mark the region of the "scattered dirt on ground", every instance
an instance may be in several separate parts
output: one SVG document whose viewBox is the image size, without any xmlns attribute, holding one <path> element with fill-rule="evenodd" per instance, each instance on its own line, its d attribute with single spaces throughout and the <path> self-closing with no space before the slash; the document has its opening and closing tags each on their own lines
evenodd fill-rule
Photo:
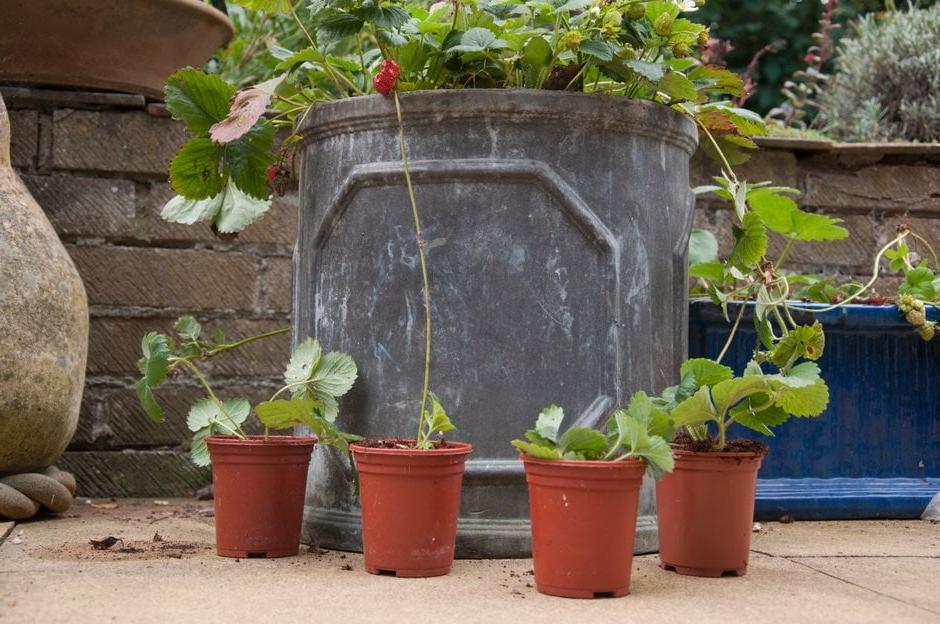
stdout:
<svg viewBox="0 0 940 624">
<path fill-rule="evenodd" d="M 384 438 L 382 439 L 367 439 L 355 442 L 356 445 L 362 446 L 368 448 L 399 449 L 414 449 L 416 442 L 414 439 L 398 438 Z M 432 443 L 434 449 L 448 448 L 452 448 L 457 445 L 443 440 L 439 440 Z"/>
<path fill-rule="evenodd" d="M 129 540 L 111 536 L 83 543 L 69 543 L 41 548 L 31 553 L 38 558 L 52 560 L 115 561 L 157 559 L 175 559 L 213 552 L 213 545 L 207 543 L 172 541 L 157 535 L 161 539 L 137 540 Z"/>
<path fill-rule="evenodd" d="M 768 446 L 763 442 L 758 440 L 736 439 L 727 441 L 723 448 L 717 448 L 717 441 L 712 438 L 701 440 L 694 440 L 684 431 L 680 431 L 675 437 L 673 444 L 677 449 L 695 452 L 729 452 L 758 453 L 765 457 L 769 451 Z"/>
</svg>

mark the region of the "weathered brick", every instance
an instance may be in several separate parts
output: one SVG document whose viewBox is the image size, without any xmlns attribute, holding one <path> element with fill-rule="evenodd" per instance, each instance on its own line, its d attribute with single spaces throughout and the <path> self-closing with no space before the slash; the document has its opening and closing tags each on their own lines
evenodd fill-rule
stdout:
<svg viewBox="0 0 940 624">
<path fill-rule="evenodd" d="M 137 233 L 135 218 L 135 183 L 126 180 L 67 176 L 22 175 L 22 179 L 44 211 L 60 236 L 81 236 L 126 239 L 136 237 Z"/>
<path fill-rule="evenodd" d="M 903 223 L 909 226 L 912 232 L 927 240 L 933 248 L 935 252 L 940 253 L 940 212 L 938 212 L 936 218 L 912 217 L 906 215 L 894 216 L 887 218 L 881 235 L 878 241 L 878 245 L 884 245 L 896 236 L 898 226 Z M 933 267 L 933 261 L 929 251 L 922 242 L 913 237 L 908 237 L 907 243 L 909 248 L 927 258 Z"/>
<path fill-rule="evenodd" d="M 843 267 L 862 268 L 870 266 L 877 251 L 879 227 L 871 216 L 848 215 L 837 215 L 830 213 L 830 215 L 845 219 L 842 225 L 849 230 L 849 238 L 837 241 L 817 242 L 802 242 L 794 244 L 788 256 L 787 265 L 817 265 L 831 270 L 835 267 Z M 719 243 L 719 252 L 722 258 L 727 258 L 731 251 L 733 244 L 732 226 L 736 221 L 735 213 L 730 209 L 713 209 L 699 204 L 693 217 L 693 226 L 712 231 Z M 779 257 L 786 242 L 781 236 L 771 232 L 767 255 L 772 259 Z"/>
<path fill-rule="evenodd" d="M 290 311 L 292 298 L 292 259 L 288 257 L 270 257 L 265 259 L 263 272 L 261 278 L 262 304 L 265 309 L 286 313 Z"/>
<path fill-rule="evenodd" d="M 140 349 L 141 338 L 150 331 L 169 333 L 175 319 L 167 318 L 125 318 L 99 317 L 91 319 L 88 360 L 88 375 L 138 375 L 136 363 L 141 356 Z M 250 379 L 277 377 L 282 373 L 290 353 L 290 336 L 285 334 L 253 342 L 231 352 L 223 354 L 202 365 L 207 375 L 223 377 L 239 376 Z M 209 321 L 203 324 L 208 335 L 218 326 L 224 331 L 227 339 L 234 340 L 275 330 L 290 325 L 286 320 L 267 320 L 234 319 L 230 320 Z"/>
<path fill-rule="evenodd" d="M 220 252 L 204 250 L 180 250 L 115 247 L 68 246 L 68 249 L 85 283 L 90 303 L 101 305 L 171 307 L 202 309 L 220 309 L 249 310 L 256 306 L 258 263 L 253 256 L 236 252 Z"/>
<path fill-rule="evenodd" d="M 75 475 L 78 486 L 76 495 L 93 498 L 118 496 L 131 497 L 160 497 L 191 496 L 198 490 L 211 482 L 211 469 L 197 467 L 190 460 L 188 452 L 175 450 L 169 451 L 67 451 L 57 464 L 61 469 L 71 472 Z"/>
<path fill-rule="evenodd" d="M 200 387 L 170 382 L 156 389 L 156 396 L 166 415 L 166 422 L 156 424 L 143 412 L 134 389 L 87 386 L 84 394 L 92 400 L 84 400 L 78 429 L 68 450 L 82 450 L 131 447 L 139 448 L 159 446 L 189 446 L 192 435 L 186 424 L 186 416 L 192 404 L 207 395 Z M 224 386 L 216 384 L 213 389 L 221 399 L 244 398 L 254 405 L 269 398 L 279 385 L 272 382 L 264 385 L 246 385 Z M 244 427 L 250 433 L 255 433 L 263 429 L 255 418 L 251 417 Z"/>
<path fill-rule="evenodd" d="M 290 250 L 294 244 L 297 236 L 299 199 L 296 192 L 292 192 L 282 197 L 275 197 L 269 211 L 262 219 L 248 227 L 240 236 L 240 240 L 244 242 L 274 244 L 281 245 Z"/>
<path fill-rule="evenodd" d="M 760 149 L 752 152 L 750 160 L 735 167 L 735 173 L 740 180 L 746 180 L 752 182 L 773 181 L 775 185 L 788 186 L 799 188 L 801 183 L 796 156 L 791 152 L 785 150 L 765 149 Z M 714 176 L 721 175 L 721 165 L 699 151 L 694 155 L 690 165 L 690 181 L 692 186 L 711 184 Z"/>
<path fill-rule="evenodd" d="M 8 110 L 11 127 L 11 162 L 13 166 L 28 169 L 34 168 L 38 151 L 38 112 L 31 110 Z"/>
<path fill-rule="evenodd" d="M 804 205 L 818 208 L 905 211 L 940 211 L 940 167 L 935 166 L 889 165 L 877 165 L 854 170 L 828 170 L 816 169 L 808 171 L 806 181 L 806 192 L 803 201 Z"/>
<path fill-rule="evenodd" d="M 297 194 L 293 193 L 273 200 L 271 209 L 262 219 L 246 228 L 235 240 L 233 244 L 254 244 L 271 245 L 273 253 L 290 255 L 297 231 Z M 159 216 L 163 206 L 176 194 L 167 183 L 152 184 L 149 194 L 142 206 L 145 237 L 152 242 L 180 242 L 184 241 L 217 243 L 221 240 L 213 234 L 208 224 L 204 222 L 191 225 L 186 225 L 167 222 Z"/>
<path fill-rule="evenodd" d="M 175 120 L 148 115 L 138 111 L 128 112 L 104 111 L 83 111 L 66 109 L 55 111 L 53 117 L 53 142 L 51 167 L 59 169 L 90 171 L 100 171 L 151 176 L 167 174 L 169 162 L 177 150 L 187 139 L 183 125 Z"/>
<path fill-rule="evenodd" d="M 801 242 L 794 244 L 788 256 L 787 264 L 812 264 L 828 267 L 853 267 L 862 268 L 871 266 L 877 247 L 876 223 L 871 216 L 841 215 L 844 220 L 843 226 L 849 231 L 848 238 L 835 241 L 811 242 Z M 768 254 L 770 258 L 777 258 L 782 251 L 785 243 L 781 236 L 771 233 Z M 830 212 L 828 216 L 840 216 Z"/>
</svg>

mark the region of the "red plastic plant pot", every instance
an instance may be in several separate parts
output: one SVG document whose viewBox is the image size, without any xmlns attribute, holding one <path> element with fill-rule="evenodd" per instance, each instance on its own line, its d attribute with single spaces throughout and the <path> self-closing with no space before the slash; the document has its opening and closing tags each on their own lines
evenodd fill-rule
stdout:
<svg viewBox="0 0 940 624">
<path fill-rule="evenodd" d="M 360 491 L 362 515 L 362 533 L 365 568 L 369 573 L 393 575 L 400 577 L 428 577 L 448 574 L 453 562 L 462 481 L 465 459 L 472 450 L 470 443 L 448 442 L 443 448 L 426 450 L 389 448 L 371 448 L 355 444 L 351 445 L 360 477 Z"/>
<path fill-rule="evenodd" d="M 746 573 L 753 522 L 757 474 L 763 455 L 752 453 L 705 453 L 675 450 L 675 471 L 664 476 L 657 484 L 657 510 L 661 566 L 679 574 L 705 577 L 742 576 Z"/>
<path fill-rule="evenodd" d="M 207 441 L 212 463 L 217 552 L 220 556 L 241 558 L 294 556 L 298 553 L 309 460 L 317 439 L 309 437 L 275 436 L 251 436 L 246 440 L 230 436 L 209 436 Z"/>
<path fill-rule="evenodd" d="M 574 598 L 619 597 L 629 593 L 639 495 L 646 464 L 639 460 L 595 461 L 544 460 L 522 454 L 528 482 L 535 580 L 538 592 L 551 595 Z"/>
</svg>

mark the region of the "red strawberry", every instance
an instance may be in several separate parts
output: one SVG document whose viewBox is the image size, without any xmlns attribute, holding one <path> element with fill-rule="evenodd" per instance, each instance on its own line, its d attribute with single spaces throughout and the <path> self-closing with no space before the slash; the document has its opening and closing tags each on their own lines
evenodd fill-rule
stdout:
<svg viewBox="0 0 940 624">
<path fill-rule="evenodd" d="M 382 62 L 379 72 L 374 76 L 373 85 L 375 91 L 387 97 L 394 88 L 397 79 L 400 73 L 400 66 L 393 60 L 387 59 Z"/>
<path fill-rule="evenodd" d="M 270 164 L 266 170 L 266 178 L 269 189 L 275 194 L 282 197 L 286 192 L 289 186 L 291 176 L 290 171 L 286 169 L 279 164 Z"/>
<path fill-rule="evenodd" d="M 269 185 L 270 185 L 276 180 L 282 170 L 278 164 L 272 164 L 267 167 L 266 172 L 266 178 Z"/>
</svg>

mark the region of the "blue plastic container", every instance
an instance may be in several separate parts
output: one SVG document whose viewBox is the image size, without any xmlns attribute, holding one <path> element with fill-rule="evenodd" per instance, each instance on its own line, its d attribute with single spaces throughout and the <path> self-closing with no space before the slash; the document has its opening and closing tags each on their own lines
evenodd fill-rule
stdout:
<svg viewBox="0 0 940 624">
<path fill-rule="evenodd" d="M 818 418 L 793 418 L 777 428 L 774 438 L 766 438 L 741 426 L 733 427 L 732 436 L 763 439 L 771 449 L 760 470 L 755 514 L 758 519 L 774 520 L 786 515 L 799 519 L 917 518 L 940 488 L 940 337 L 925 343 L 894 306 L 849 305 L 814 315 L 826 328 L 826 348 L 818 363 L 830 390 L 830 407 Z M 715 357 L 726 340 L 731 326 L 723 317 L 719 308 L 706 299 L 691 301 L 689 347 L 691 357 Z M 752 323 L 753 304 L 749 304 L 734 343 L 722 362 L 741 372 L 750 358 L 757 338 Z M 940 320 L 940 309 L 928 308 L 928 319 Z M 797 322 L 812 322 L 814 314 L 800 313 Z M 733 320 L 739 309 L 731 304 L 729 314 Z M 812 304 L 797 304 L 803 307 L 825 307 Z"/>
</svg>

